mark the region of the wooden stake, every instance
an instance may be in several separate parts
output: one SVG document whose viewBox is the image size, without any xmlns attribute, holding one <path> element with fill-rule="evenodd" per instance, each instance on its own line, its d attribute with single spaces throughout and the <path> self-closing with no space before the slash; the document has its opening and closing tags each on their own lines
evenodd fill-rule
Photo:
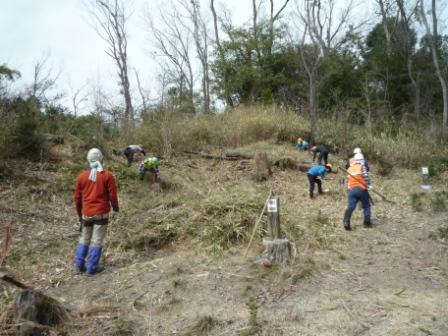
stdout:
<svg viewBox="0 0 448 336">
<path fill-rule="evenodd" d="M 270 190 L 267 198 L 264 204 L 263 208 L 257 221 L 255 225 L 249 242 L 244 254 L 244 256 L 246 256 L 256 232 L 258 226 L 261 220 L 266 208 L 272 193 L 272 190 Z"/>
<path fill-rule="evenodd" d="M 280 239 L 281 232 L 280 229 L 280 211 L 279 207 L 280 203 L 279 198 L 276 196 L 271 195 L 268 202 L 268 223 L 270 235 L 271 239 Z"/>
</svg>

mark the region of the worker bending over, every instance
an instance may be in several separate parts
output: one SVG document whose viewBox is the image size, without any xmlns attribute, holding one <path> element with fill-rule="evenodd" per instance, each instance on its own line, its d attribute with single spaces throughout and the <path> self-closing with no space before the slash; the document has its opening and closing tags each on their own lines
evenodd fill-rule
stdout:
<svg viewBox="0 0 448 336">
<path fill-rule="evenodd" d="M 157 156 L 153 156 L 153 157 L 148 158 L 141 162 L 139 169 L 140 177 L 141 180 L 144 180 L 144 177 L 147 172 L 150 172 L 152 175 L 152 182 L 153 188 L 156 188 L 156 184 L 158 183 L 159 165 L 160 161 L 158 157 Z"/>
<path fill-rule="evenodd" d="M 321 179 L 324 179 L 327 172 L 331 172 L 332 168 L 331 164 L 326 164 L 325 166 L 321 165 L 317 165 L 313 166 L 308 170 L 307 175 L 309 182 L 309 195 L 311 199 L 314 197 L 314 185 L 317 184 L 318 189 L 318 193 L 321 194 L 323 193 L 322 188 L 322 183 Z"/>
<path fill-rule="evenodd" d="M 317 156 L 317 163 L 320 165 L 322 164 L 322 160 L 326 166 L 328 163 L 328 159 L 329 151 L 324 146 L 320 145 L 318 146 L 313 146 L 311 149 L 312 154 L 313 152 L 313 162 L 315 162 Z M 317 154 L 318 154 L 319 154 L 318 157 Z"/>
<path fill-rule="evenodd" d="M 129 145 L 124 151 L 123 153 L 127 160 L 128 165 L 129 167 L 132 163 L 134 159 L 134 155 L 138 153 L 140 153 L 144 155 L 142 156 L 146 156 L 146 152 L 143 150 L 142 145 Z"/>
</svg>

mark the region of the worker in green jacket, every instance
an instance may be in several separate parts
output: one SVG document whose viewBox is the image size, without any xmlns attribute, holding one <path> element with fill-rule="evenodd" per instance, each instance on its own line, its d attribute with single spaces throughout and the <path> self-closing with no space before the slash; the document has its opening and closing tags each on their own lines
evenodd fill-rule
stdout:
<svg viewBox="0 0 448 336">
<path fill-rule="evenodd" d="M 141 162 L 139 169 L 140 179 L 143 180 L 146 173 L 149 172 L 152 174 L 152 181 L 153 189 L 154 187 L 155 189 L 159 179 L 158 177 L 159 171 L 159 166 L 160 160 L 157 156 L 153 156 L 151 157 L 146 159 Z"/>
</svg>

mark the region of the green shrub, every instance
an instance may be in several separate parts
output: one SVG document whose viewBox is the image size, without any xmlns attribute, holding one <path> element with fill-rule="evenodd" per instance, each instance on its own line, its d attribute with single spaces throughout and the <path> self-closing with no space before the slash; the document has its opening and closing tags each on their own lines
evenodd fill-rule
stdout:
<svg viewBox="0 0 448 336">
<path fill-rule="evenodd" d="M 43 137 L 39 128 L 39 107 L 36 101 L 32 99 L 24 100 L 19 98 L 9 102 L 7 107 L 9 118 L 5 119 L 2 123 L 0 131 L 0 150 L 1 154 L 4 158 L 15 157 L 24 157 L 33 160 L 38 160 L 47 156 L 48 151 L 48 147 Z"/>
</svg>

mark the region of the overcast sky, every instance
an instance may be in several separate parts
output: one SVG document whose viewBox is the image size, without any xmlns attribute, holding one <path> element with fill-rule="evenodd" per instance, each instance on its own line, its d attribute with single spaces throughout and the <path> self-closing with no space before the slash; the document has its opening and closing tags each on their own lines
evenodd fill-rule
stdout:
<svg viewBox="0 0 448 336">
<path fill-rule="evenodd" d="M 21 71 L 22 77 L 18 82 L 17 87 L 32 82 L 33 68 L 37 61 L 49 53 L 48 63 L 53 69 L 55 74 L 59 72 L 58 89 L 70 96 L 72 91 L 81 87 L 86 83 L 94 83 L 99 82 L 112 93 L 118 94 L 118 90 L 116 72 L 112 61 L 105 53 L 106 44 L 98 36 L 88 22 L 88 17 L 82 4 L 82 0 L 0 0 L 0 29 L 1 43 L 0 64 L 6 64 L 10 67 Z M 153 49 L 149 41 L 149 34 L 143 18 L 147 8 L 150 8 L 152 13 L 156 13 L 158 9 L 157 0 L 132 0 L 134 10 L 129 23 L 129 64 L 138 69 L 143 86 L 151 87 L 157 73 L 156 65 L 149 55 L 149 50 Z M 250 18 L 251 0 L 225 0 L 225 4 L 234 14 L 235 19 L 242 22 Z M 208 0 L 202 0 L 204 7 L 208 5 Z M 221 3 L 217 1 L 218 9 Z"/>
</svg>

